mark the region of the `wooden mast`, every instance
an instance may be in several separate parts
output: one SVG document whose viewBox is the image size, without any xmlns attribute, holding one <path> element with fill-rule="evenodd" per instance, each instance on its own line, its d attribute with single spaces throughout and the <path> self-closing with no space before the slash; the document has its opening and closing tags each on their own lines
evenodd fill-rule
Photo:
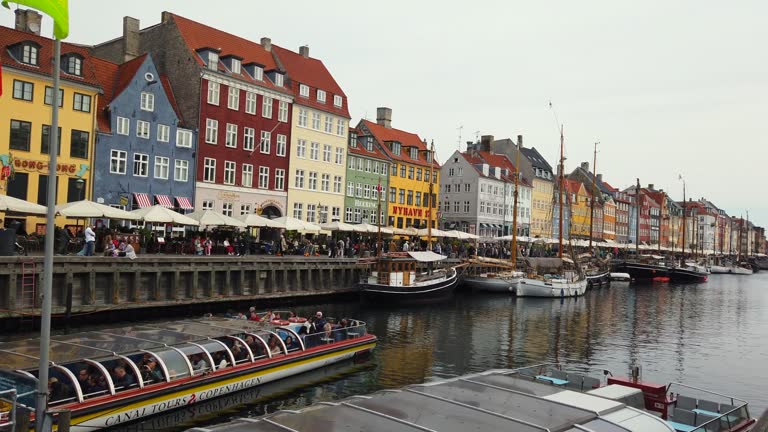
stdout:
<svg viewBox="0 0 768 432">
<path fill-rule="evenodd" d="M 517 222 L 518 200 L 519 181 L 520 173 L 520 147 L 522 143 L 518 140 L 517 146 L 515 164 L 515 188 L 513 194 L 514 199 L 513 202 L 513 227 L 512 232 L 511 255 L 512 264 L 516 269 L 517 255 Z"/>
<path fill-rule="evenodd" d="M 687 222 L 686 218 L 687 214 L 687 210 L 686 193 L 685 182 L 683 179 L 683 221 L 682 244 L 682 258 L 685 259 L 686 243 L 686 234 Z"/>
<path fill-rule="evenodd" d="M 563 127 L 561 124 L 560 147 L 559 176 L 559 190 L 558 194 L 559 204 L 559 251 L 558 249 L 559 258 L 563 258 L 563 205 L 564 171 L 564 140 Z"/>
<path fill-rule="evenodd" d="M 592 249 L 593 233 L 594 206 L 597 194 L 597 178 L 596 161 L 597 147 L 598 143 L 595 141 L 594 148 L 593 170 L 592 181 L 592 197 L 590 201 L 590 215 L 589 238 L 589 242 L 588 244 L 590 253 Z M 589 174 L 589 172 L 586 173 Z"/>
<path fill-rule="evenodd" d="M 377 209 L 378 213 L 377 218 L 377 231 L 378 229 L 377 238 L 378 252 L 377 256 L 381 257 L 383 252 L 382 236 L 381 229 L 381 219 L 382 215 L 381 208 L 381 197 L 382 191 L 381 180 L 381 176 L 379 173 L 379 179 L 377 187 L 378 192 L 377 195 Z"/>
<path fill-rule="evenodd" d="M 428 245 L 428 251 L 432 251 L 432 217 L 435 216 L 435 220 L 437 219 L 434 213 L 435 211 L 433 199 L 433 189 L 435 176 L 433 171 L 433 174 L 430 178 L 429 187 L 429 200 L 428 198 L 430 216 L 427 220 L 428 225 L 427 229 Z M 431 157 L 429 159 L 430 163 L 430 167 L 433 167 L 434 153 L 434 141 L 432 140 L 430 149 L 430 153 Z"/>
<path fill-rule="evenodd" d="M 636 214 L 636 254 L 639 259 L 640 253 L 639 254 L 640 233 L 640 228 L 641 206 L 641 194 L 639 178 L 636 178 L 636 195 L 635 193 L 636 200 L 636 205 L 637 209 Z"/>
</svg>

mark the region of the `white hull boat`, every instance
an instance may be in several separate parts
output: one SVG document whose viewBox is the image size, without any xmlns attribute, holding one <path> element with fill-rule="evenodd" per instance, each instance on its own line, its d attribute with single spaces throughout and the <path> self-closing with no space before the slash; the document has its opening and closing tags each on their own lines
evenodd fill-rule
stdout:
<svg viewBox="0 0 768 432">
<path fill-rule="evenodd" d="M 585 279 L 579 280 L 572 280 L 556 278 L 550 278 L 536 279 L 524 278 L 519 281 L 517 288 L 517 296 L 522 297 L 546 297 L 550 298 L 565 297 L 572 297 L 581 296 L 585 294 L 587 287 L 587 282 Z"/>
<path fill-rule="evenodd" d="M 731 267 L 716 265 L 712 265 L 709 267 L 710 273 L 715 274 L 725 274 L 732 273 L 731 271 Z"/>
</svg>

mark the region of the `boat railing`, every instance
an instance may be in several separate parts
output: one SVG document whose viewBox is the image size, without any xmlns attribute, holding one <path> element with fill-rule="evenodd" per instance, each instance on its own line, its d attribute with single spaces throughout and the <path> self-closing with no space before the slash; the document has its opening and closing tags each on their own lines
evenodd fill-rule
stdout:
<svg viewBox="0 0 768 432">
<path fill-rule="evenodd" d="M 367 334 L 367 330 L 366 323 L 358 320 L 350 320 L 346 326 L 340 324 L 331 324 L 332 327 L 328 330 L 323 330 L 317 333 L 311 334 L 305 334 L 301 335 L 304 344 L 307 349 L 329 344 L 341 342 L 362 337 Z"/>
<path fill-rule="evenodd" d="M 17 418 L 17 405 L 18 395 L 16 389 L 0 390 L 0 429 L 7 428 L 14 431 Z"/>
<path fill-rule="evenodd" d="M 686 414 L 684 417 L 693 422 L 691 431 L 702 432 L 714 430 L 735 430 L 750 420 L 747 401 L 728 395 L 672 381 L 667 387 L 667 391 L 675 402 L 675 407 L 671 419 L 675 421 L 675 414 L 679 413 Z"/>
</svg>

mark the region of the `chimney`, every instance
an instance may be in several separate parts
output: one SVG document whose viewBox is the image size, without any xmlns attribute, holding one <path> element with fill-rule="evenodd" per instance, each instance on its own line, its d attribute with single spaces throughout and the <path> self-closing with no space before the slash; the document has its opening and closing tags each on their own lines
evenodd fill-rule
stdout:
<svg viewBox="0 0 768 432">
<path fill-rule="evenodd" d="M 299 47 L 299 53 L 302 57 L 307 58 L 309 58 L 309 47 L 308 45 L 304 45 L 304 46 Z"/>
<path fill-rule="evenodd" d="M 383 126 L 388 129 L 391 128 L 392 114 L 392 109 L 385 107 L 377 107 L 377 124 Z"/>
<path fill-rule="evenodd" d="M 42 15 L 35 10 L 27 9 L 16 9 L 15 14 L 15 29 L 19 31 L 27 32 L 39 35 L 41 30 Z"/>
<path fill-rule="evenodd" d="M 172 18 L 172 14 L 171 12 L 163 11 L 161 14 L 161 23 L 165 24 L 170 22 Z"/>
<path fill-rule="evenodd" d="M 139 35 L 140 21 L 134 17 L 125 16 L 123 20 L 123 38 L 122 42 L 123 46 L 123 62 L 129 61 L 139 56 L 140 52 L 140 42 Z"/>
<path fill-rule="evenodd" d="M 580 166 L 581 168 L 587 172 L 589 172 L 589 163 L 587 162 L 582 162 Z"/>
<path fill-rule="evenodd" d="M 597 174 L 597 181 L 600 183 L 602 183 L 602 174 Z"/>
<path fill-rule="evenodd" d="M 494 140 L 494 136 L 492 135 L 484 135 L 481 138 L 479 149 L 481 151 L 491 152 L 491 144 Z"/>
<path fill-rule="evenodd" d="M 517 138 L 517 144 L 520 149 L 524 148 L 523 145 L 523 137 L 522 135 L 518 135 Z"/>
<path fill-rule="evenodd" d="M 262 37 L 260 41 L 261 46 L 266 50 L 266 51 L 271 52 L 272 45 L 271 43 L 271 39 L 267 37 Z"/>
<path fill-rule="evenodd" d="M 648 184 L 648 189 L 650 190 L 654 190 L 654 184 Z"/>
</svg>

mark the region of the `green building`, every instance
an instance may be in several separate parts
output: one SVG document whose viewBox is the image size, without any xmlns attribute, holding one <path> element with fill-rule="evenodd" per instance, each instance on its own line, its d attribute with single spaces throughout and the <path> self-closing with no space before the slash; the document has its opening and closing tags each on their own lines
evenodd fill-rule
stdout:
<svg viewBox="0 0 768 432">
<path fill-rule="evenodd" d="M 381 215 L 376 215 L 379 204 L 380 191 L 386 192 L 388 188 L 388 176 L 390 164 L 390 160 L 376 145 L 372 136 L 368 135 L 361 135 L 357 129 L 350 129 L 349 136 L 346 177 L 347 185 L 345 200 L 344 222 L 351 223 L 367 223 L 375 225 L 381 220 L 384 227 L 387 220 L 387 206 L 386 195 L 381 195 Z"/>
</svg>

